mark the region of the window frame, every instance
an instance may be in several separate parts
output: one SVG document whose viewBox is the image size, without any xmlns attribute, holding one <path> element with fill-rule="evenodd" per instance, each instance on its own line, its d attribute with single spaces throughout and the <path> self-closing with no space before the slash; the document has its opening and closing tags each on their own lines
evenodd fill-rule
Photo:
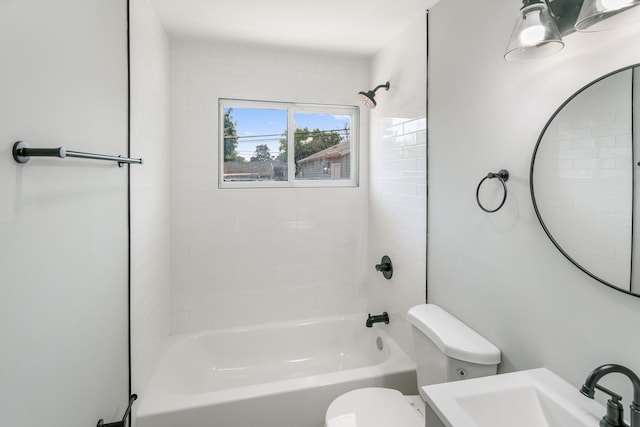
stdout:
<svg viewBox="0 0 640 427">
<path fill-rule="evenodd" d="M 337 105 L 268 101 L 249 100 L 228 98 L 218 98 L 218 188 L 222 189 L 237 188 L 322 188 L 359 187 L 359 120 L 360 110 L 358 106 L 352 105 Z M 287 181 L 224 181 L 224 113 L 226 108 L 247 108 L 287 110 L 288 153 L 293 154 L 288 156 L 287 163 Z M 295 113 L 308 113 L 341 115 L 350 116 L 351 120 L 350 139 L 350 161 L 351 175 L 349 179 L 296 179 L 295 174 L 296 169 L 294 148 L 296 127 L 295 118 Z"/>
</svg>

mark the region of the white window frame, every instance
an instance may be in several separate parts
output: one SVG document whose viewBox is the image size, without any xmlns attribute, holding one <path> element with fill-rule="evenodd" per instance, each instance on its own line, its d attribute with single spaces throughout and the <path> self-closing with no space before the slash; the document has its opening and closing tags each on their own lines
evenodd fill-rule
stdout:
<svg viewBox="0 0 640 427">
<path fill-rule="evenodd" d="M 300 103 L 244 100 L 225 98 L 219 98 L 218 103 L 218 158 L 219 179 L 218 184 L 220 189 L 235 188 L 323 188 L 338 187 L 358 187 L 359 183 L 359 107 L 342 105 L 304 104 Z M 287 181 L 224 181 L 224 112 L 226 108 L 246 108 L 287 110 L 288 155 Z M 321 180 L 295 179 L 295 165 L 294 142 L 296 126 L 295 119 L 295 112 L 310 113 L 344 115 L 351 117 L 350 141 L 350 165 L 351 175 L 350 179 L 337 180 L 333 179 Z"/>
</svg>

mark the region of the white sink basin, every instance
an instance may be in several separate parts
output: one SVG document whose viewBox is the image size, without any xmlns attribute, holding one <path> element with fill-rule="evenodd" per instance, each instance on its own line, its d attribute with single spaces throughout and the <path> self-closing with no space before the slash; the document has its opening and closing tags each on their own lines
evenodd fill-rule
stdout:
<svg viewBox="0 0 640 427">
<path fill-rule="evenodd" d="M 552 372 L 544 368 L 448 383 L 426 386 L 422 388 L 421 394 L 446 427 L 598 427 L 600 420 L 606 411 L 604 406 L 580 394 L 579 390 Z"/>
</svg>

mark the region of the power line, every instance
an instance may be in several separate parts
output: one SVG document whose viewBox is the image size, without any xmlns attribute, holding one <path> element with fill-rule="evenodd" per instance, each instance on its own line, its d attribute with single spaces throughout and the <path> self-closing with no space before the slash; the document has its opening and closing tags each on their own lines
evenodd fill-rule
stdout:
<svg viewBox="0 0 640 427">
<path fill-rule="evenodd" d="M 225 139 L 231 139 L 229 138 L 238 139 L 251 139 L 271 137 L 280 137 L 284 138 L 286 135 L 286 131 L 285 133 L 273 134 L 252 135 L 238 136 L 225 136 Z M 351 128 L 339 128 L 341 129 L 317 130 L 312 130 L 306 131 L 299 129 L 298 130 L 309 133 L 309 135 L 330 133 L 334 132 L 339 133 L 349 133 Z M 225 128 L 226 130 L 231 128 Z"/>
<path fill-rule="evenodd" d="M 280 143 L 280 139 L 267 138 L 262 139 L 246 140 L 239 141 L 243 144 L 259 143 L 268 142 Z M 233 137 L 229 138 L 225 138 L 225 140 L 233 139 Z"/>
<path fill-rule="evenodd" d="M 286 135 L 286 133 L 281 133 L 279 134 L 269 134 L 257 135 L 253 135 L 237 136 L 238 139 L 252 138 L 271 137 L 285 137 Z"/>
</svg>

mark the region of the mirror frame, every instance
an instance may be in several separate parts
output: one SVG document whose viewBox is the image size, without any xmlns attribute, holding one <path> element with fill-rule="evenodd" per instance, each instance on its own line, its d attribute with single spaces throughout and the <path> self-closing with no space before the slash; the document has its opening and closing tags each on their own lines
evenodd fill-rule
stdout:
<svg viewBox="0 0 640 427">
<path fill-rule="evenodd" d="M 543 220 L 536 201 L 533 181 L 536 156 L 543 138 L 548 128 L 562 109 L 584 91 L 601 81 L 611 76 L 624 71 L 640 67 L 640 63 L 623 67 L 606 74 L 592 81 L 584 86 L 573 94 L 558 107 L 546 123 L 539 136 L 534 149 L 531 160 L 529 178 L 529 187 L 535 213 L 545 233 L 554 245 L 572 264 L 592 278 L 601 283 L 617 291 L 636 297 L 640 298 L 640 294 L 623 289 L 599 277 L 592 273 L 572 258 L 559 244 L 552 235 Z M 632 177 L 632 215 L 631 238 L 632 245 L 631 252 L 630 278 L 632 277 L 633 267 L 633 247 L 634 229 L 633 225 L 634 211 L 633 207 L 636 187 L 635 181 Z M 634 112 L 632 102 L 632 118 Z M 632 132 L 634 130 L 632 121 Z"/>
</svg>

